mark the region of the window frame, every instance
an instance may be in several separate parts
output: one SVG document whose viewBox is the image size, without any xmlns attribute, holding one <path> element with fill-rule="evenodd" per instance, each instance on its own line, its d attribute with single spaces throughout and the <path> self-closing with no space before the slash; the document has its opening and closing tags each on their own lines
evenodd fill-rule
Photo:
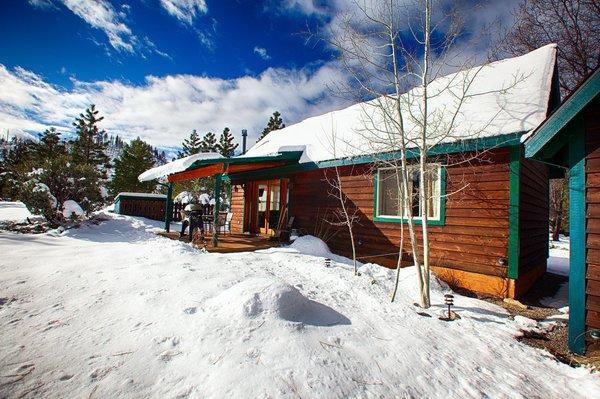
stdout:
<svg viewBox="0 0 600 399">
<path fill-rule="evenodd" d="M 427 165 L 436 165 L 439 171 L 438 190 L 440 194 L 439 207 L 439 217 L 434 219 L 428 218 L 427 225 L 441 226 L 445 225 L 446 197 L 446 170 L 441 163 L 433 162 Z M 380 170 L 396 169 L 392 167 L 379 167 L 373 175 L 374 183 L 373 220 L 376 222 L 403 223 L 407 222 L 408 218 L 404 216 L 379 215 L 379 180 Z M 413 216 L 413 223 L 420 225 L 422 224 L 422 220 L 420 216 Z M 410 165 L 411 169 L 416 166 Z"/>
</svg>

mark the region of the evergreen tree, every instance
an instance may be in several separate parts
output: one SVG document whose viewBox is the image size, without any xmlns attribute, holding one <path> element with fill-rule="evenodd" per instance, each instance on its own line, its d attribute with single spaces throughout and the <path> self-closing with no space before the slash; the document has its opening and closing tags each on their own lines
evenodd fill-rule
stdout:
<svg viewBox="0 0 600 399">
<path fill-rule="evenodd" d="M 201 148 L 202 143 L 195 129 L 194 129 L 188 138 L 183 141 L 182 145 L 183 151 L 178 154 L 180 158 L 187 156 L 196 154 L 201 152 L 202 146 Z"/>
<path fill-rule="evenodd" d="M 278 111 L 275 111 L 271 117 L 270 117 L 266 127 L 263 130 L 260 137 L 257 141 L 259 141 L 269 134 L 272 131 L 281 129 L 285 127 L 285 125 L 282 120 L 281 115 Z"/>
<path fill-rule="evenodd" d="M 234 137 L 231 133 L 229 128 L 226 127 L 220 137 L 219 142 L 216 146 L 216 150 L 225 157 L 230 157 L 234 155 L 235 150 L 239 144 L 233 144 Z"/>
<path fill-rule="evenodd" d="M 155 156 L 154 151 L 150 145 L 143 141 L 139 137 L 124 146 L 122 153 L 114 162 L 114 175 L 112 180 L 109 184 L 109 189 L 113 195 L 126 191 L 139 192 L 152 192 L 155 188 L 155 183 L 151 182 L 140 182 L 137 177 L 143 172 L 151 168 L 155 165 Z"/>
<path fill-rule="evenodd" d="M 207 132 L 204 136 L 201 142 L 201 152 L 216 152 L 217 140 L 215 134 L 211 132 Z"/>
<path fill-rule="evenodd" d="M 95 105 L 92 104 L 86 111 L 77 118 L 73 125 L 75 126 L 77 137 L 72 143 L 71 153 L 72 161 L 76 164 L 92 166 L 100 170 L 102 178 L 106 178 L 106 169 L 110 166 L 108 157 L 105 152 L 107 147 L 107 143 L 104 139 L 105 131 L 99 129 L 98 124 L 105 118 L 98 116 L 99 111 L 95 109 Z"/>
<path fill-rule="evenodd" d="M 66 148 L 64 144 L 60 142 L 60 135 L 58 131 L 53 127 L 50 128 L 44 131 L 41 136 L 39 141 L 35 147 L 35 155 L 37 163 L 42 163 L 46 160 L 48 160 L 59 155 L 66 155 Z"/>
<path fill-rule="evenodd" d="M 12 137 L 2 151 L 0 163 L 0 196 L 12 198 L 16 198 L 18 193 L 21 182 L 25 181 L 29 172 L 33 169 L 34 163 L 34 153 L 35 143 L 29 140 L 22 140 L 16 137 Z"/>
</svg>

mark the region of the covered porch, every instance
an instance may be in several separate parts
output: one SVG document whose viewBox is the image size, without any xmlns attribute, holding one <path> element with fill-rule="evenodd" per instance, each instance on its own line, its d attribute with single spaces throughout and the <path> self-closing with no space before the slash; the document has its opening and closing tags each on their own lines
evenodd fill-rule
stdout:
<svg viewBox="0 0 600 399">
<path fill-rule="evenodd" d="M 159 235 L 179 240 L 179 231 L 171 231 L 173 212 L 172 196 L 174 183 L 213 176 L 215 181 L 214 190 L 214 226 L 220 226 L 219 221 L 224 217 L 220 211 L 223 182 L 228 181 L 233 183 L 232 202 L 234 197 L 243 196 L 241 206 L 233 206 L 229 211 L 234 215 L 228 219 L 236 221 L 235 226 L 230 224 L 225 234 L 221 228 L 213 228 L 211 232 L 193 240 L 193 244 L 202 247 L 211 252 L 239 252 L 270 248 L 279 244 L 277 239 L 280 228 L 286 225 L 288 217 L 288 208 L 289 188 L 286 179 L 256 180 L 252 175 L 296 167 L 303 151 L 283 151 L 271 155 L 256 157 L 241 156 L 233 158 L 225 158 L 213 153 L 196 154 L 147 171 L 139 177 L 142 181 L 166 177 L 167 201 L 165 212 L 165 231 Z M 246 183 L 241 186 L 237 185 L 241 176 Z"/>
<path fill-rule="evenodd" d="M 194 239 L 191 244 L 212 253 L 234 253 L 261 250 L 279 246 L 279 242 L 268 236 L 262 235 L 255 235 L 234 233 L 232 234 L 220 235 L 218 239 L 218 245 L 214 246 L 210 236 L 206 236 L 204 240 Z M 180 239 L 179 233 L 174 231 L 168 232 L 158 232 L 158 235 L 174 240 L 189 242 L 189 237 L 186 235 Z"/>
</svg>

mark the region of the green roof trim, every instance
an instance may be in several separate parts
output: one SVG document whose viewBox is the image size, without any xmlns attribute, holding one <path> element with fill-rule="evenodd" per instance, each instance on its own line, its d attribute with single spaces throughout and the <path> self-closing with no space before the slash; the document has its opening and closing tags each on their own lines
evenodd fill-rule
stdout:
<svg viewBox="0 0 600 399">
<path fill-rule="evenodd" d="M 314 162 L 288 165 L 256 171 L 244 172 L 232 174 L 230 176 L 232 180 L 239 180 L 277 177 L 285 174 L 289 174 L 317 169 L 372 163 L 394 160 L 400 158 L 400 151 L 392 151 L 383 153 L 366 155 Z M 430 149 L 428 153 L 429 156 L 457 153 L 489 150 L 495 148 L 511 147 L 516 145 L 520 145 L 521 136 L 527 132 L 524 131 L 504 135 L 463 140 L 455 142 L 438 144 Z M 407 150 L 407 159 L 419 158 L 419 150 L 415 148 Z"/>
<path fill-rule="evenodd" d="M 519 132 L 496 136 L 469 139 L 446 143 L 439 144 L 430 148 L 428 152 L 428 156 L 442 155 L 444 154 L 468 152 L 487 150 L 495 148 L 509 147 L 520 144 L 520 137 L 527 132 L 523 131 Z M 382 153 L 345 158 L 318 162 L 318 167 L 322 168 L 380 162 L 400 159 L 400 151 L 391 151 Z M 407 150 L 407 159 L 419 158 L 419 148 L 412 148 Z"/>
<path fill-rule="evenodd" d="M 600 69 L 597 69 L 589 78 L 584 81 L 578 89 L 564 101 L 562 105 L 552 114 L 535 130 L 533 134 L 525 143 L 525 157 L 530 158 L 542 159 L 547 157 L 541 153 L 553 140 L 575 117 L 578 114 L 600 93 Z"/>
<path fill-rule="evenodd" d="M 207 166 L 222 163 L 226 165 L 249 164 L 265 162 L 282 161 L 289 161 L 291 162 L 298 161 L 302 155 L 303 151 L 283 151 L 276 154 L 270 155 L 251 157 L 241 157 L 241 156 L 230 158 L 222 158 L 202 159 L 195 162 L 184 171 L 189 171 L 194 170 L 203 166 Z"/>
</svg>

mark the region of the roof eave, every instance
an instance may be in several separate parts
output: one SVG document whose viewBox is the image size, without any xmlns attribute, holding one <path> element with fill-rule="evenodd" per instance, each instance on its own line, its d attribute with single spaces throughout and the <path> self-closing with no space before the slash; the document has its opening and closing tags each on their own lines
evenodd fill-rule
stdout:
<svg viewBox="0 0 600 399">
<path fill-rule="evenodd" d="M 576 117 L 600 92 L 600 69 L 597 69 L 591 76 L 582 83 L 580 87 L 573 92 L 557 109 L 533 132 L 531 136 L 525 143 L 525 157 L 537 159 L 541 157 L 543 149 Z"/>
</svg>

